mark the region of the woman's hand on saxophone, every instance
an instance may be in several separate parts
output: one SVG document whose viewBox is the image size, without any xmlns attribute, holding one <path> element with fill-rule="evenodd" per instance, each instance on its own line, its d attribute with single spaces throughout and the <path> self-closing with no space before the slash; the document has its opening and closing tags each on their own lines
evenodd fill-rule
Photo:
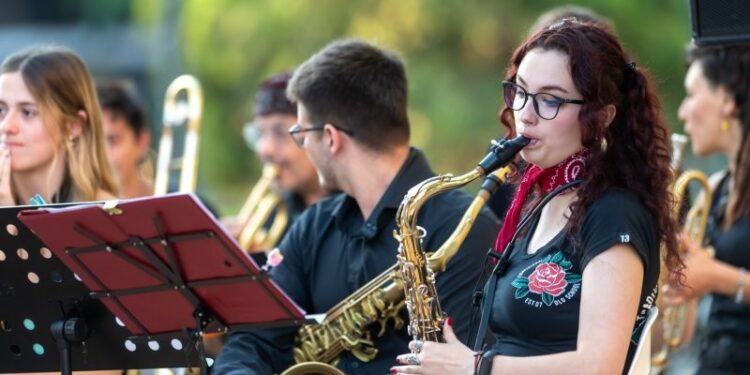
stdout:
<svg viewBox="0 0 750 375">
<path fill-rule="evenodd" d="M 710 252 L 700 246 L 692 240 L 687 235 L 681 235 L 680 242 L 683 250 L 681 257 L 685 267 L 682 271 L 684 275 L 684 285 L 680 285 L 666 284 L 662 291 L 664 302 L 669 305 L 677 305 L 682 304 L 694 298 L 700 297 L 707 293 L 712 292 L 714 288 L 716 260 L 710 254 Z"/>
<path fill-rule="evenodd" d="M 402 365 L 391 368 L 391 374 L 463 374 L 470 375 L 474 374 L 474 367 L 475 353 L 468 347 L 458 340 L 451 326 L 451 319 L 448 318 L 443 327 L 443 335 L 446 343 L 413 341 L 408 345 L 414 353 L 405 354 L 397 356 L 396 361 Z"/>
</svg>

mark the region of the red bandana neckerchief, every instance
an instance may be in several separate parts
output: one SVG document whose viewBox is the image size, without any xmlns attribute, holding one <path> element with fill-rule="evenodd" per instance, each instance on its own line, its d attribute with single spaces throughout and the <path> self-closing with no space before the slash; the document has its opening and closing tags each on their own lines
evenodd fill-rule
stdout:
<svg viewBox="0 0 750 375">
<path fill-rule="evenodd" d="M 542 190 L 543 194 L 547 194 L 560 186 L 572 182 L 580 177 L 585 166 L 585 158 L 588 151 L 584 149 L 570 156 L 555 166 L 544 169 L 532 164 L 528 166 L 524 174 L 509 208 L 502 226 L 496 241 L 495 248 L 497 252 L 502 253 L 507 245 L 511 240 L 517 228 L 524 204 L 533 186 L 538 183 Z"/>
</svg>

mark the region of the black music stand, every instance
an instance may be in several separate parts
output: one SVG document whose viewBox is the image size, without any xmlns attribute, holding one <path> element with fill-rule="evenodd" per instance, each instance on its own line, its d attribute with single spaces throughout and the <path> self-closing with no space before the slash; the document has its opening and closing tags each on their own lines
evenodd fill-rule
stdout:
<svg viewBox="0 0 750 375">
<path fill-rule="evenodd" d="M 134 339 L 121 322 L 100 302 L 89 296 L 89 290 L 52 252 L 17 219 L 17 212 L 34 208 L 30 206 L 0 208 L 0 373 L 17 372 L 62 371 L 56 341 L 49 329 L 53 323 L 81 317 L 88 325 L 88 337 L 82 344 L 71 348 L 70 354 L 77 368 L 82 370 L 193 366 L 198 364 L 197 356 L 190 351 L 189 338 L 183 334 L 177 334 L 150 342 Z M 139 350 L 129 351 L 134 346 Z"/>
<path fill-rule="evenodd" d="M 179 194 L 125 201 L 115 206 L 88 205 L 57 209 L 24 210 L 19 215 L 20 220 L 33 231 L 66 266 L 76 274 L 91 291 L 89 295 L 105 305 L 122 323 L 132 336 L 118 350 L 136 351 L 139 346 L 145 348 L 162 347 L 161 342 L 175 343 L 174 336 L 191 337 L 197 345 L 198 362 L 204 374 L 208 372 L 200 336 L 205 332 L 224 332 L 231 328 L 264 327 L 303 324 L 304 312 L 279 290 L 214 219 L 193 195 Z M 182 367 L 193 365 L 197 360 L 187 363 L 182 353 L 182 363 L 144 362 L 145 367 Z M 109 365 L 97 368 L 135 368 L 131 362 L 121 367 Z M 75 369 L 89 369 L 82 365 L 74 358 Z"/>
</svg>

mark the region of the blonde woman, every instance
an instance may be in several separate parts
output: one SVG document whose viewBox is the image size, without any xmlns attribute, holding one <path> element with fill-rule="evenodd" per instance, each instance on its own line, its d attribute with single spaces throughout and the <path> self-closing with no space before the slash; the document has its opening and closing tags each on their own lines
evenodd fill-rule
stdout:
<svg viewBox="0 0 750 375">
<path fill-rule="evenodd" d="M 85 65 L 77 55 L 68 49 L 57 47 L 38 47 L 16 53 L 5 59 L 0 67 L 0 173 L 0 205 L 13 205 L 28 204 L 30 199 L 38 194 L 47 202 L 69 202 L 99 200 L 113 198 L 117 190 L 104 148 L 101 113 L 91 77 Z"/>
</svg>

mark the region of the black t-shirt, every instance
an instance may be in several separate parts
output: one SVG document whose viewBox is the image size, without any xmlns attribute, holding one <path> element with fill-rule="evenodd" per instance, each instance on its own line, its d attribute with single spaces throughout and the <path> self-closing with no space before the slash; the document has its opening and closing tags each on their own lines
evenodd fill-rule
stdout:
<svg viewBox="0 0 750 375">
<path fill-rule="evenodd" d="M 659 241 L 656 221 L 634 194 L 622 189 L 612 188 L 587 209 L 583 223 L 576 239 L 580 246 L 574 251 L 572 242 L 564 229 L 534 254 L 527 254 L 526 250 L 539 218 L 530 220 L 528 232 L 517 238 L 511 250 L 507 271 L 498 279 L 489 324 L 496 340 L 493 348 L 503 355 L 512 356 L 527 356 L 542 355 L 575 350 L 576 346 L 579 322 L 582 274 L 587 265 L 593 258 L 617 244 L 629 244 L 639 254 L 644 266 L 644 278 L 641 289 L 641 297 L 626 367 L 628 367 L 643 324 L 656 296 L 659 273 Z M 613 309 L 617 306 L 601 306 L 605 309 Z"/>
<path fill-rule="evenodd" d="M 727 374 L 748 373 L 750 366 L 750 305 L 734 303 L 734 297 L 721 294 L 713 293 L 705 340 L 702 344 L 701 363 L 701 373 L 723 373 Z M 736 221 L 728 231 L 724 231 L 723 227 L 725 219 L 724 215 L 728 199 L 729 191 L 728 185 L 729 175 L 727 174 L 721 180 L 712 197 L 712 207 L 706 230 L 708 244 L 714 247 L 717 259 L 732 266 L 750 269 L 750 250 L 747 245 L 750 241 L 750 219 L 744 218 Z"/>
</svg>

